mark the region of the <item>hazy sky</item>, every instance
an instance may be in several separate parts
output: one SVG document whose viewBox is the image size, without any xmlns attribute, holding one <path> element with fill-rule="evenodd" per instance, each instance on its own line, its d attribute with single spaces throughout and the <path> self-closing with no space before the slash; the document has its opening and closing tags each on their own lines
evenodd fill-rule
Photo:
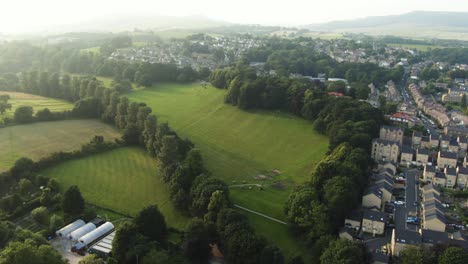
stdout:
<svg viewBox="0 0 468 264">
<path fill-rule="evenodd" d="M 375 15 L 382 15 L 397 14 L 417 10 L 448 11 L 463 11 L 468 12 L 468 1 L 463 0 L 313 0 L 173 0 L 55 0 L 0 0 L 0 32 L 23 32 L 55 25 L 71 24 L 116 14 L 146 14 L 151 13 L 175 16 L 196 15 L 203 15 L 215 19 L 238 23 L 251 23 L 277 25 L 293 25 L 325 22 L 335 20 L 349 19 Z"/>
</svg>

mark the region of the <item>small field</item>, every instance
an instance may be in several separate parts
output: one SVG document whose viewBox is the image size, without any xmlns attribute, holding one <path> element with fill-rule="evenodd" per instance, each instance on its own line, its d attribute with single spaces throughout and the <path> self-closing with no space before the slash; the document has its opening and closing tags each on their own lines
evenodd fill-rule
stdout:
<svg viewBox="0 0 468 264">
<path fill-rule="evenodd" d="M 85 120 L 71 120 L 47 122 L 40 122 L 31 124 L 10 126 L 4 128 L 0 128 L 0 171 L 4 171 L 10 168 L 16 160 L 22 157 L 28 157 L 36 160 L 51 153 L 59 151 L 70 151 L 78 149 L 84 144 L 90 141 L 96 135 L 102 135 L 107 140 L 112 140 L 120 137 L 119 131 L 108 125 L 103 123 L 98 120 L 87 119 Z"/>
<path fill-rule="evenodd" d="M 0 115 L 0 119 L 3 119 L 5 117 L 13 117 L 15 110 L 18 106 L 29 106 L 33 107 L 34 112 L 47 108 L 53 112 L 58 112 L 66 110 L 70 110 L 73 108 L 73 104 L 63 100 L 54 99 L 35 95 L 25 93 L 13 92 L 0 91 L 0 95 L 5 94 L 10 95 L 10 99 L 7 101 L 12 105 L 12 109 L 7 111 L 2 115 Z"/>
<path fill-rule="evenodd" d="M 161 181 L 157 162 L 148 155 L 143 149 L 135 147 L 126 147 L 76 160 L 66 162 L 42 172 L 43 176 L 57 179 L 61 186 L 61 191 L 65 190 L 72 185 L 78 185 L 86 201 L 92 204 L 131 216 L 135 215 L 145 206 L 153 204 L 157 204 L 166 218 L 166 222 L 171 226 L 177 228 L 185 228 L 189 219 L 176 212 L 171 203 L 165 186 Z"/>
</svg>

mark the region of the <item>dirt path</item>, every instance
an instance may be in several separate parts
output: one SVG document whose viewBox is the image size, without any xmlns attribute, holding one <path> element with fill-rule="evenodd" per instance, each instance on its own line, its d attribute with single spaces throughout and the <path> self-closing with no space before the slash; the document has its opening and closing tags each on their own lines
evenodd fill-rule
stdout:
<svg viewBox="0 0 468 264">
<path fill-rule="evenodd" d="M 285 225 L 287 225 L 287 223 L 283 221 L 277 219 L 266 215 L 249 209 L 238 205 L 235 205 L 233 206 L 246 211 L 263 217 L 268 219 L 279 223 Z"/>
<path fill-rule="evenodd" d="M 232 185 L 228 187 L 238 187 L 249 186 L 262 187 L 262 185 L 260 184 L 241 184 L 237 185 Z"/>
</svg>

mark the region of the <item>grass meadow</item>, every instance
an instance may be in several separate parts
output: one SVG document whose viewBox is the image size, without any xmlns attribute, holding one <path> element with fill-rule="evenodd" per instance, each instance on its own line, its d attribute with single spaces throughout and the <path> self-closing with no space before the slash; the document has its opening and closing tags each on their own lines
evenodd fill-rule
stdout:
<svg viewBox="0 0 468 264">
<path fill-rule="evenodd" d="M 231 197 L 234 203 L 284 221 L 285 217 L 283 211 L 285 201 L 294 186 L 309 179 L 310 170 L 325 154 L 328 148 L 328 138 L 315 132 L 311 123 L 301 118 L 280 112 L 262 111 L 245 111 L 223 103 L 226 91 L 210 87 L 204 88 L 199 84 L 161 84 L 148 88 L 140 88 L 127 94 L 131 100 L 147 103 L 159 118 L 159 122 L 168 122 L 183 137 L 189 137 L 201 151 L 207 166 L 214 176 L 223 179 L 230 186 Z M 258 216 L 249 216 L 252 224 L 258 232 L 269 240 L 281 246 L 282 249 L 290 253 L 294 253 L 293 246 L 286 246 L 294 241 L 284 225 L 272 232 L 266 226 L 277 224 Z M 248 186 L 234 186 L 245 184 L 259 184 L 262 188 Z"/>
<path fill-rule="evenodd" d="M 145 206 L 153 204 L 157 204 L 164 215 L 169 226 L 177 228 L 185 228 L 189 219 L 176 212 L 172 205 L 167 191 L 164 184 L 161 181 L 157 162 L 148 155 L 142 148 L 134 147 L 124 147 L 115 150 L 63 163 L 46 170 L 41 173 L 44 176 L 56 179 L 59 183 L 62 191 L 66 190 L 70 185 L 78 185 L 86 201 L 86 202 L 127 215 L 134 216 Z"/>
<path fill-rule="evenodd" d="M 47 108 L 53 112 L 58 112 L 66 110 L 70 110 L 73 108 L 73 104 L 63 100 L 49 98 L 30 94 L 17 92 L 12 92 L 0 91 L 0 95 L 6 94 L 10 95 L 10 99 L 7 101 L 12 105 L 12 109 L 8 110 L 2 115 L 0 115 L 0 119 L 3 119 L 4 117 L 8 117 L 12 118 L 14 115 L 15 109 L 20 106 L 29 106 L 33 107 L 34 112 Z"/>
<path fill-rule="evenodd" d="M 119 131 L 108 125 L 103 123 L 98 120 L 87 119 L 85 120 L 72 120 L 45 122 L 39 122 L 30 124 L 9 126 L 0 129 L 0 171 L 4 171 L 10 168 L 16 160 L 22 157 L 28 157 L 34 160 L 37 160 L 42 157 L 58 151 L 70 151 L 78 149 L 84 144 L 89 142 L 95 135 L 102 135 L 107 140 L 112 140 L 120 137 Z"/>
</svg>

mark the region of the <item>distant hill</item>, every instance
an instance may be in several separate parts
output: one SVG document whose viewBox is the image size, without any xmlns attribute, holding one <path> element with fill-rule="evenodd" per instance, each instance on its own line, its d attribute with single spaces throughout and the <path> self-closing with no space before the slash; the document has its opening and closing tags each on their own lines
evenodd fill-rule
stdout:
<svg viewBox="0 0 468 264">
<path fill-rule="evenodd" d="M 392 35 L 407 36 L 427 38 L 441 38 L 464 39 L 468 39 L 468 13 L 458 12 L 440 12 L 416 11 L 400 15 L 382 16 L 374 16 L 352 20 L 335 21 L 322 24 L 313 24 L 302 27 L 315 31 L 349 32 L 356 33 L 364 33 L 376 35 Z"/>
<path fill-rule="evenodd" d="M 126 15 L 104 16 L 102 18 L 85 21 L 79 23 L 58 25 L 51 27 L 43 28 L 35 30 L 42 33 L 57 34 L 68 32 L 114 32 L 131 31 L 135 29 L 144 30 L 156 30 L 179 29 L 190 29 L 207 28 L 230 25 L 226 22 L 213 20 L 202 16 L 190 16 L 180 17 L 144 14 L 142 15 Z"/>
</svg>

